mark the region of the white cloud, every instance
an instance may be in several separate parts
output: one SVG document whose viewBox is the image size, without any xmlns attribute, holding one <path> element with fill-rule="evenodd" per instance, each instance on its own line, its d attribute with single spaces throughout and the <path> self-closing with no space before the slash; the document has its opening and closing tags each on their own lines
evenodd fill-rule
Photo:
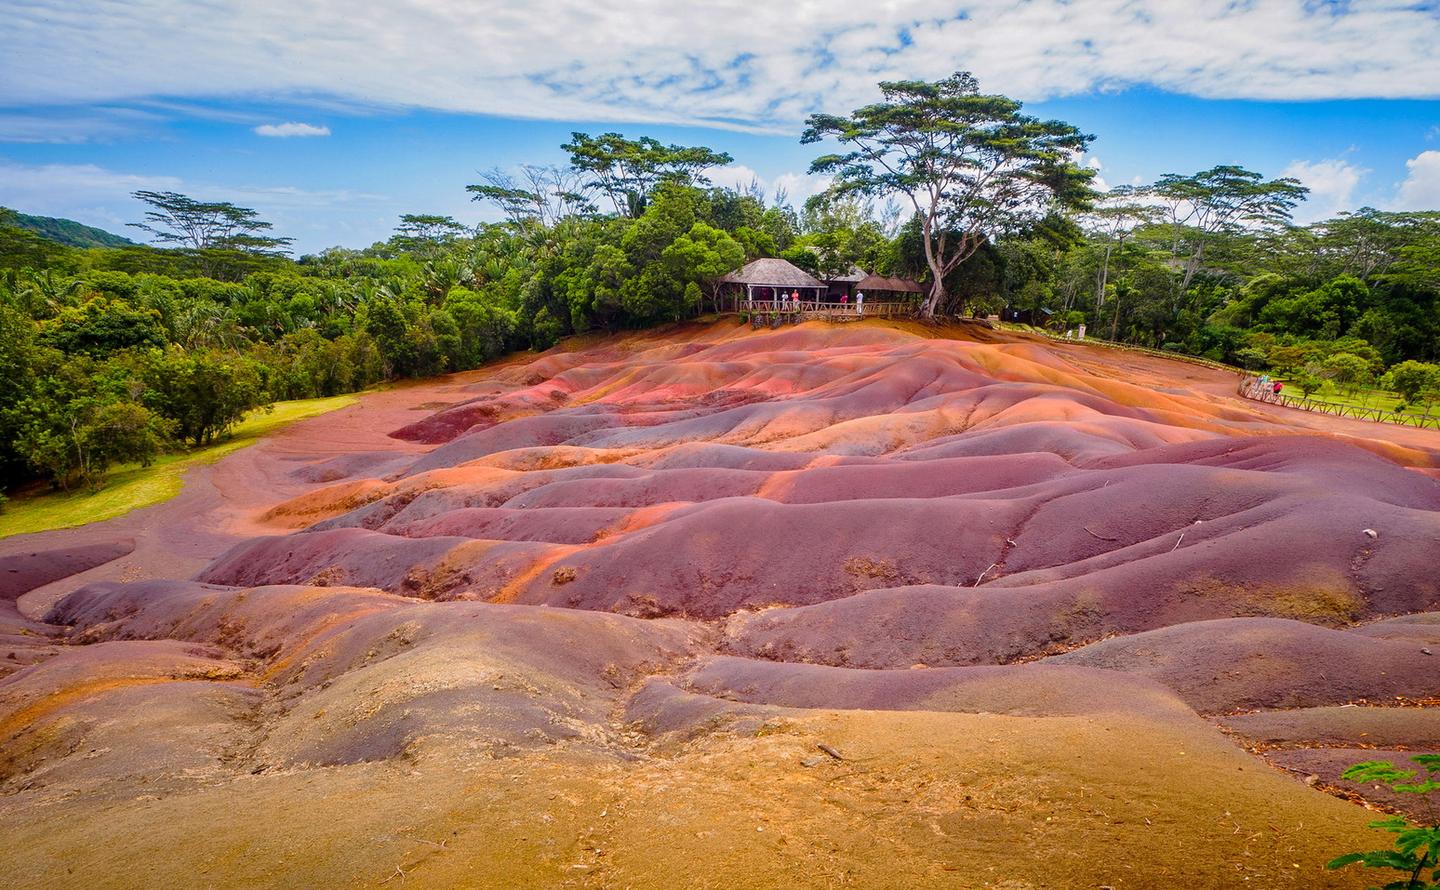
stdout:
<svg viewBox="0 0 1440 890">
<path fill-rule="evenodd" d="M 300 122 L 287 122 L 280 124 L 266 124 L 254 127 L 253 131 L 260 136 L 281 138 L 296 137 L 322 137 L 331 135 L 331 131 L 328 126 L 316 125 Z"/>
<path fill-rule="evenodd" d="M 714 185 L 747 190 L 755 183 L 766 195 L 768 200 L 773 200 L 778 196 L 783 195 L 785 202 L 798 209 L 802 207 L 807 199 L 825 190 L 832 181 L 832 177 L 796 172 L 786 172 L 771 178 L 762 177 L 754 169 L 742 164 L 734 164 L 723 167 L 711 168 L 704 172 Z"/>
<path fill-rule="evenodd" d="M 1440 92 L 1440 16 L 1411 0 L 1356 0 L 1338 5 L 1299 0 L 943 0 L 895 0 L 871 4 L 800 0 L 782 5 L 725 0 L 702 4 L 655 0 L 534 0 L 526 5 L 460 0 L 402 0 L 355 9 L 339 2 L 297 4 L 289 0 L 144 0 L 78 4 L 70 0 L 29 0 L 8 10 L 0 42 L 0 90 L 11 107 L 143 99 L 265 96 L 557 119 L 692 123 L 790 129 L 812 109 L 845 110 L 872 99 L 878 78 L 942 76 L 959 67 L 975 71 L 984 87 L 1028 99 L 1143 85 L 1200 96 L 1293 99 L 1348 97 L 1434 97 Z"/>
<path fill-rule="evenodd" d="M 802 207 L 809 198 L 826 190 L 831 184 L 833 178 L 829 176 L 790 172 L 776 176 L 772 183 L 772 193 L 778 190 L 785 194 L 787 202 L 798 209 Z"/>
<path fill-rule="evenodd" d="M 1392 209 L 1421 211 L 1428 210 L 1440 210 L 1440 150 L 1427 150 L 1406 161 L 1407 176 L 1400 186 Z"/>
<path fill-rule="evenodd" d="M 1343 159 L 1338 158 L 1317 161 L 1299 160 L 1293 161 L 1281 172 L 1281 176 L 1297 179 L 1310 190 L 1308 197 L 1295 211 L 1296 222 L 1307 223 L 1333 217 L 1342 211 L 1354 209 L 1354 193 L 1361 180 L 1369 171 Z"/>
</svg>

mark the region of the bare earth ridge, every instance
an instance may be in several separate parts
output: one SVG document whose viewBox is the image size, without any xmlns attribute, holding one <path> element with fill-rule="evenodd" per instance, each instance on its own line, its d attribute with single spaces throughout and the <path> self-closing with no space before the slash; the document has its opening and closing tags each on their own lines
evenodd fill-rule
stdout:
<svg viewBox="0 0 1440 890">
<path fill-rule="evenodd" d="M 478 371 L 376 393 L 193 472 L 179 498 L 107 523 L 0 541 L 0 840 L 13 887 L 285 886 L 686 887 L 1364 887 L 1363 874 L 1322 870 L 1329 857 L 1384 842 L 1364 824 L 1397 801 L 1337 779 L 1347 764 L 1440 746 L 1440 434 L 1300 413 L 1238 400 L 1231 376 L 1206 367 L 959 326 L 872 322 L 756 333 L 728 322 L 584 339 Z"/>
</svg>

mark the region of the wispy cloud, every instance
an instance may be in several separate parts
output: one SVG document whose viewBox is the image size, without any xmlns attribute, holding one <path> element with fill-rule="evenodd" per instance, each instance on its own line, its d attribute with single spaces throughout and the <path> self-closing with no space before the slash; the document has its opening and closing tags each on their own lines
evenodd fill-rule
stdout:
<svg viewBox="0 0 1440 890">
<path fill-rule="evenodd" d="M 331 135 L 331 131 L 328 126 L 316 125 L 300 122 L 288 122 L 279 124 L 263 124 L 252 129 L 258 135 L 265 137 L 287 138 L 294 137 L 323 137 Z"/>
<path fill-rule="evenodd" d="M 25 164 L 0 157 L 0 203 L 30 213 L 71 218 L 122 233 L 125 223 L 141 219 L 143 208 L 130 194 L 137 190 L 178 191 L 203 200 L 224 200 L 256 208 L 262 217 L 272 221 L 281 234 L 316 233 L 312 239 L 329 244 L 343 231 L 364 231 L 369 238 L 376 229 L 369 221 L 378 215 L 391 221 L 396 213 L 388 206 L 392 199 L 386 195 L 346 189 L 306 189 L 292 186 L 228 185 L 164 176 L 119 171 L 92 164 Z"/>
<path fill-rule="evenodd" d="M 1235 3 L 1231 0 L 947 0 L 895 0 L 881 4 L 822 3 L 754 4 L 740 0 L 695 4 L 640 0 L 604 4 L 542 0 L 519 6 L 454 0 L 412 0 L 368 6 L 361 16 L 338 4 L 298 4 L 276 0 L 138 0 L 78 7 L 70 0 L 31 0 L 10 11 L 0 42 L 0 80 L 10 106 L 262 95 L 300 102 L 320 95 L 348 102 L 555 119 L 706 123 L 732 127 L 792 126 L 817 107 L 846 109 L 872 98 L 878 78 L 941 76 L 959 67 L 974 70 L 985 86 L 1030 100 L 1141 84 L 1198 96 L 1291 99 L 1355 97 L 1431 97 L 1440 94 L 1440 16 L 1411 0 L 1369 0 L 1333 6 L 1298 0 Z"/>
<path fill-rule="evenodd" d="M 70 144 L 101 141 L 130 137 L 152 131 L 161 120 L 158 115 L 142 109 L 107 107 L 82 108 L 36 108 L 20 110 L 0 109 L 0 142 Z"/>
</svg>

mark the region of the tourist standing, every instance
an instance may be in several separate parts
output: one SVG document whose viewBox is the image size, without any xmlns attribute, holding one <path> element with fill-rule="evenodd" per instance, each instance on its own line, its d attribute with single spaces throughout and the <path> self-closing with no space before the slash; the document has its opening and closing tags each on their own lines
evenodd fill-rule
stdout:
<svg viewBox="0 0 1440 890">
<path fill-rule="evenodd" d="M 863 314 L 864 295 L 863 292 L 857 292 L 856 299 L 856 314 Z"/>
</svg>

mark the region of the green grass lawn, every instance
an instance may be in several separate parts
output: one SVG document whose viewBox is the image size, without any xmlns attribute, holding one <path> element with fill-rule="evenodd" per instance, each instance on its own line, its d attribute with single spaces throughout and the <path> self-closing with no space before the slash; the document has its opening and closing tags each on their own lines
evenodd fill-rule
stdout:
<svg viewBox="0 0 1440 890">
<path fill-rule="evenodd" d="M 192 467 L 213 462 L 290 423 L 347 406 L 359 399 L 355 393 L 327 398 L 278 402 L 271 411 L 255 411 L 236 426 L 230 437 L 205 447 L 180 453 L 163 455 L 148 467 L 131 464 L 114 468 L 104 478 L 103 486 L 97 492 L 84 489 L 67 492 L 40 489 L 32 493 L 16 493 L 0 513 L 0 537 L 78 526 L 114 518 L 135 509 L 166 501 L 180 492 L 184 473 Z"/>
<path fill-rule="evenodd" d="M 1309 396 L 1309 401 L 1339 406 L 1375 409 L 1392 413 L 1402 400 L 1398 393 L 1385 390 L 1373 389 L 1360 392 L 1352 395 L 1341 392 L 1335 392 L 1324 394 L 1317 392 Z M 1427 416 L 1423 408 L 1410 407 L 1397 418 L 1416 425 Z M 1289 381 L 1281 379 L 1285 386 L 1284 394 L 1297 399 L 1304 398 L 1300 388 Z M 1436 409 L 1432 407 L 1430 416 L 1435 417 Z"/>
</svg>

